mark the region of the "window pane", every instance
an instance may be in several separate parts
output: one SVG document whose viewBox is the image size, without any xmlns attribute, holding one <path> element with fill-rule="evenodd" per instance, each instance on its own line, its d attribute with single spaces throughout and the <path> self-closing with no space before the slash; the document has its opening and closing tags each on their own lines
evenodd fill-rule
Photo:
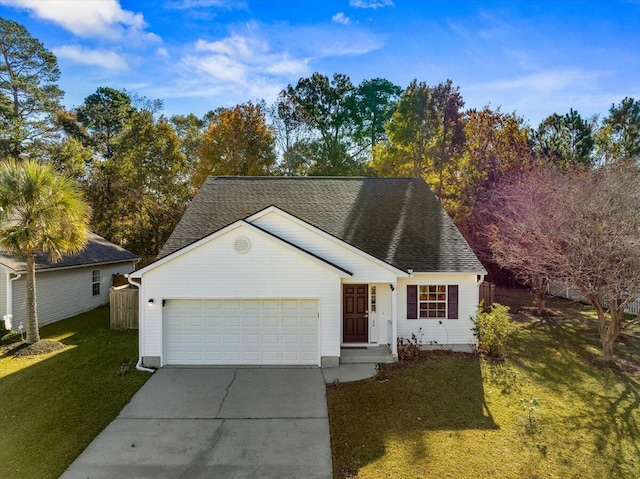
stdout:
<svg viewBox="0 0 640 479">
<path fill-rule="evenodd" d="M 419 285 L 419 318 L 446 318 L 447 298 L 447 285 Z"/>
</svg>

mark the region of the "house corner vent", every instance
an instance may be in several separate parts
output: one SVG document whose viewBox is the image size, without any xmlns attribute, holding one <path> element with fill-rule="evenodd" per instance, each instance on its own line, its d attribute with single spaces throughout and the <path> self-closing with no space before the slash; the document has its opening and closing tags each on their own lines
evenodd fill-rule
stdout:
<svg viewBox="0 0 640 479">
<path fill-rule="evenodd" d="M 239 236 L 241 237 L 236 238 L 233 244 L 233 247 L 236 253 L 240 254 L 244 254 L 248 252 L 250 250 L 251 246 L 249 239 L 243 236 Z"/>
</svg>

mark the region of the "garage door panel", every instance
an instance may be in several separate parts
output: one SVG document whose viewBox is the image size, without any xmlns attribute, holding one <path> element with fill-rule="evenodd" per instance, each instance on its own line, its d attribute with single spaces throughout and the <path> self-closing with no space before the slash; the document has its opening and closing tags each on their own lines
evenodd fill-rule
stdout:
<svg viewBox="0 0 640 479">
<path fill-rule="evenodd" d="M 242 317 L 240 314 L 237 316 L 232 316 L 226 315 L 224 318 L 224 326 L 228 328 L 233 327 L 241 326 L 242 324 Z"/>
<path fill-rule="evenodd" d="M 285 362 L 291 362 L 295 363 L 299 362 L 299 356 L 297 352 L 293 351 L 283 351 L 282 354 L 282 361 Z"/>
<path fill-rule="evenodd" d="M 299 300 L 299 305 L 300 309 L 307 310 L 312 310 L 313 312 L 317 312 L 317 301 L 315 300 Z"/>
<path fill-rule="evenodd" d="M 316 300 L 168 300 L 163 310 L 165 325 L 165 363 L 177 365 L 218 364 L 263 364 L 267 365 L 288 364 L 317 364 L 319 359 L 318 342 L 318 304 Z"/>
<path fill-rule="evenodd" d="M 299 326 L 300 321 L 298 316 L 289 316 L 283 315 L 282 320 L 282 326 L 286 328 L 287 327 L 289 327 L 294 328 Z"/>
<path fill-rule="evenodd" d="M 263 344 L 278 344 L 279 340 L 279 335 L 277 334 L 262 334 Z"/>
<path fill-rule="evenodd" d="M 276 351 L 266 351 L 264 352 L 263 353 L 263 360 L 266 362 L 271 362 L 275 363 L 279 361 L 279 353 Z"/>
<path fill-rule="evenodd" d="M 208 363 L 214 364 L 219 363 L 222 361 L 222 355 L 220 351 L 206 351 L 204 355 L 204 360 Z"/>
<path fill-rule="evenodd" d="M 222 302 L 223 308 L 223 309 L 228 310 L 241 310 L 242 308 L 242 302 L 237 300 L 226 300 Z"/>
<path fill-rule="evenodd" d="M 243 326 L 248 327 L 256 327 L 260 326 L 261 318 L 259 317 L 243 316 L 242 321 Z"/>
</svg>

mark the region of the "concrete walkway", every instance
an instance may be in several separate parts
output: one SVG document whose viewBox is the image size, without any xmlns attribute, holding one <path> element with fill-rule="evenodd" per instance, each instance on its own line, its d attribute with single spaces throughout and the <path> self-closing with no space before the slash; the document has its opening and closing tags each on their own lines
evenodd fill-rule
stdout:
<svg viewBox="0 0 640 479">
<path fill-rule="evenodd" d="M 65 479 L 108 478 L 116 477 L 161 479 L 166 478 L 332 478 L 332 469 L 325 381 L 331 382 L 319 368 L 162 368 L 153 375 L 118 416 L 85 450 L 61 477 Z M 361 376 L 364 372 L 343 371 L 346 376 Z"/>
<path fill-rule="evenodd" d="M 369 378 L 375 376 L 377 372 L 377 365 L 369 363 L 367 364 L 341 364 L 337 367 L 333 368 L 325 368 L 321 370 L 326 383 L 328 384 L 336 382 L 350 382 Z"/>
</svg>

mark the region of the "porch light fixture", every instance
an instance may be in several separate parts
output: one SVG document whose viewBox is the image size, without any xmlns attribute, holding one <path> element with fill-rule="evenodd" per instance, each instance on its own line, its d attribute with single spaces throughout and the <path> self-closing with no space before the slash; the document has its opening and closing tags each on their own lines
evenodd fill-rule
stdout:
<svg viewBox="0 0 640 479">
<path fill-rule="evenodd" d="M 395 290 L 395 286 L 394 288 L 393 284 L 388 285 L 390 286 L 391 291 L 394 291 Z"/>
<path fill-rule="evenodd" d="M 152 298 L 148 300 L 148 305 L 151 306 L 154 304 L 154 299 Z"/>
</svg>

